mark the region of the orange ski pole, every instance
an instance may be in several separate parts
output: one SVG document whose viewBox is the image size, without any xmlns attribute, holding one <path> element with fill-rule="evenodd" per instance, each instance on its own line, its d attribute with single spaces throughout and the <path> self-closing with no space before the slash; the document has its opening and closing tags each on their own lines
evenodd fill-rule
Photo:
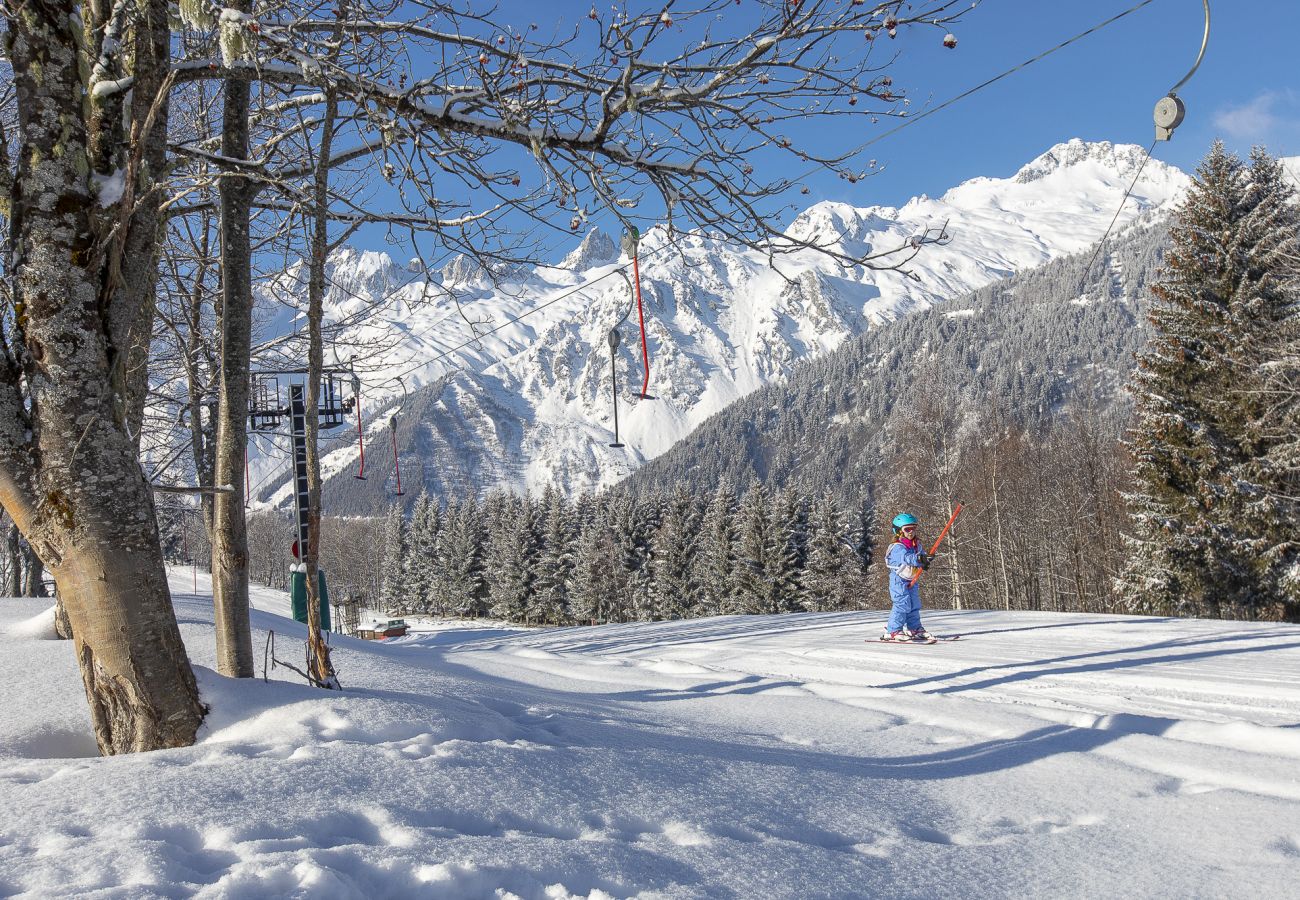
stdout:
<svg viewBox="0 0 1300 900">
<path fill-rule="evenodd" d="M 952 515 L 929 551 L 929 555 L 933 556 L 958 515 L 962 509 L 962 504 L 958 503 Z M 920 577 L 923 569 L 918 569 L 911 580 L 908 585 L 909 588 L 916 584 Z"/>
</svg>

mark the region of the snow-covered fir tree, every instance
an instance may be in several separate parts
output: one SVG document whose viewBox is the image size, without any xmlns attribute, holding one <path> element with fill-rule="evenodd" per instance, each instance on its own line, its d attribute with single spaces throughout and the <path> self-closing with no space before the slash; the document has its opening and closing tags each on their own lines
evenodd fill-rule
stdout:
<svg viewBox="0 0 1300 900">
<path fill-rule="evenodd" d="M 701 588 L 695 577 L 697 552 L 699 543 L 700 513 L 691 494 L 680 489 L 667 500 L 661 524 L 654 537 L 652 568 L 656 618 L 683 618 L 695 615 Z"/>
<path fill-rule="evenodd" d="M 1265 394 L 1271 402 L 1264 419 L 1262 430 L 1268 449 L 1254 461 L 1258 469 L 1250 478 L 1263 487 L 1262 503 L 1268 507 L 1261 515 L 1266 521 L 1289 522 L 1293 538 L 1279 549 L 1292 556 L 1290 567 L 1277 566 L 1280 575 L 1279 590 L 1283 605 L 1278 618 L 1292 622 L 1300 621 L 1300 563 L 1294 562 L 1294 556 L 1299 549 L 1294 537 L 1300 517 L 1300 323 L 1294 315 L 1275 335 L 1268 354 L 1271 363 L 1265 374 Z M 1293 263 L 1300 269 L 1300 256 Z"/>
<path fill-rule="evenodd" d="M 802 576 L 806 560 L 808 540 L 808 507 L 802 495 L 787 485 L 778 491 L 772 501 L 772 518 L 781 550 L 777 561 L 779 568 L 775 573 L 781 592 L 777 602 L 777 609 L 783 613 L 801 610 Z"/>
<path fill-rule="evenodd" d="M 517 498 L 508 491 L 498 488 L 489 492 L 483 503 L 482 514 L 481 518 L 487 540 L 490 542 L 503 526 L 506 517 L 512 514 Z"/>
<path fill-rule="evenodd" d="M 842 514 L 833 492 L 827 490 L 812 505 L 809 520 L 810 532 L 806 559 L 801 580 L 801 594 L 803 606 L 810 611 L 826 611 L 840 609 L 855 601 L 861 588 L 861 580 L 855 577 L 858 571 L 858 559 L 852 548 Z"/>
<path fill-rule="evenodd" d="M 413 507 L 407 535 L 407 554 L 404 561 L 405 609 L 427 613 L 435 611 L 434 591 L 438 535 L 441 528 L 441 514 L 438 504 L 426 491 L 422 490 Z"/>
<path fill-rule="evenodd" d="M 1268 400 L 1265 381 L 1267 339 L 1296 316 L 1295 282 L 1286 272 L 1295 253 L 1297 217 L 1278 165 L 1258 151 L 1247 165 L 1217 142 L 1195 173 L 1195 180 L 1171 227 L 1171 246 L 1156 284 L 1150 316 L 1153 332 L 1133 384 L 1135 407 L 1131 443 L 1138 483 L 1129 498 L 1133 519 L 1130 557 L 1118 584 L 1124 601 L 1132 610 L 1256 618 L 1281 602 L 1282 585 L 1296 565 L 1294 509 L 1268 501 L 1269 489 L 1258 480 L 1269 472 L 1258 463 L 1272 451 L 1265 425 Z"/>
<path fill-rule="evenodd" d="M 608 519 L 608 495 L 595 496 L 588 494 L 580 498 L 577 504 L 576 518 L 581 527 L 575 554 L 573 575 L 569 598 L 569 609 L 572 620 L 580 624 L 597 624 L 610 621 L 611 600 L 617 589 L 618 580 L 616 576 L 617 556 L 613 532 Z"/>
<path fill-rule="evenodd" d="M 760 484 L 747 491 L 741 501 L 737 514 L 739 520 L 736 562 L 734 571 L 735 589 L 731 611 L 744 614 L 777 613 L 781 608 L 788 570 L 786 541 L 774 521 L 768 491 Z"/>
<path fill-rule="evenodd" d="M 449 613 L 464 616 L 478 616 L 487 613 L 484 604 L 485 583 L 483 567 L 484 539 L 481 510 L 471 498 L 448 506 L 438 546 L 439 583 L 445 596 L 445 604 Z"/>
<path fill-rule="evenodd" d="M 452 608 L 449 598 L 449 571 L 447 567 L 451 553 L 450 544 L 453 538 L 451 532 L 453 522 L 457 514 L 458 502 L 450 499 L 440 513 L 439 524 L 428 572 L 429 583 L 427 590 L 428 602 L 427 611 L 435 615 L 448 615 Z"/>
<path fill-rule="evenodd" d="M 851 532 L 852 546 L 857 557 L 860 574 L 865 575 L 877 550 L 877 543 L 875 535 L 876 523 L 876 512 L 874 503 L 867 497 L 852 505 L 857 514 Z"/>
<path fill-rule="evenodd" d="M 554 486 L 548 486 L 541 500 L 540 511 L 542 538 L 537 567 L 537 579 L 527 605 L 527 619 L 534 623 L 561 624 L 569 621 L 569 593 L 574 570 L 575 550 L 575 533 L 571 509 L 567 500 Z"/>
<path fill-rule="evenodd" d="M 1300 399 L 1294 391 L 1277 390 L 1283 384 L 1300 385 L 1300 362 L 1295 353 L 1300 332 L 1300 204 L 1291 180 L 1281 162 L 1257 147 L 1250 156 L 1251 187 L 1259 197 L 1245 231 L 1258 233 L 1251 255 L 1251 276 L 1258 276 L 1253 288 L 1238 292 L 1245 339 L 1238 351 L 1249 380 L 1237 390 L 1250 418 L 1246 440 L 1247 458 L 1233 467 L 1228 480 L 1238 486 L 1245 503 L 1244 528 L 1256 552 L 1253 572 L 1267 598 L 1255 614 L 1273 618 L 1300 619 L 1300 461 L 1295 450 L 1300 434 Z"/>
<path fill-rule="evenodd" d="M 510 498 L 509 506 L 503 509 L 489 546 L 488 578 L 490 613 L 493 617 L 516 621 L 527 621 L 530 595 L 534 591 L 537 573 L 536 567 L 540 551 L 536 504 L 527 496 Z"/>
<path fill-rule="evenodd" d="M 735 587 L 734 576 L 737 537 L 735 516 L 738 500 L 728 481 L 723 480 L 711 496 L 705 510 L 695 568 L 695 581 L 699 587 L 698 615 L 709 616 L 731 611 Z"/>
<path fill-rule="evenodd" d="M 612 600 L 611 612 L 614 621 L 650 620 L 653 616 L 654 601 L 650 563 L 652 552 L 651 540 L 656 523 L 656 503 L 624 495 L 616 495 L 610 503 L 610 520 L 616 552 L 616 563 L 614 570 L 616 585 Z"/>
<path fill-rule="evenodd" d="M 400 504 L 391 504 L 383 520 L 382 528 L 380 592 L 378 602 L 380 608 L 390 614 L 397 614 L 405 608 L 406 594 L 404 583 L 404 562 L 407 554 L 404 516 Z"/>
</svg>

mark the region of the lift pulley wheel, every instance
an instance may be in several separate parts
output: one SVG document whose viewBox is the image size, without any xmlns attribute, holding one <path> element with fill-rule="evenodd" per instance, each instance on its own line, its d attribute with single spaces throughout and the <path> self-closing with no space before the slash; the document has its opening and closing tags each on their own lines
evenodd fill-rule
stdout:
<svg viewBox="0 0 1300 900">
<path fill-rule="evenodd" d="M 1176 128 L 1183 122 L 1185 115 L 1185 107 L 1181 99 L 1171 94 L 1161 98 L 1155 106 L 1153 115 L 1157 140 L 1167 141 L 1171 139 Z"/>
</svg>

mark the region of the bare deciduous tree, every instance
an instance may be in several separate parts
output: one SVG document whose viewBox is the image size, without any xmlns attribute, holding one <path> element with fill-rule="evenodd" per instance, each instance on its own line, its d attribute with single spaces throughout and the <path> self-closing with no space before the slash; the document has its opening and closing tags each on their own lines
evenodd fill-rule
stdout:
<svg viewBox="0 0 1300 900">
<path fill-rule="evenodd" d="M 266 139 L 261 157 L 250 152 L 251 85 L 275 85 L 287 107 L 302 111 L 337 99 L 351 142 L 329 155 L 331 165 L 366 159 L 394 183 L 402 209 L 370 210 L 354 198 L 330 193 L 330 221 L 388 226 L 430 235 L 440 252 L 460 249 L 494 262 L 532 260 L 538 244 L 517 222 L 553 223 L 575 230 L 599 208 L 706 229 L 773 253 L 814 247 L 853 264 L 900 265 L 932 235 L 915 240 L 898 255 L 849 258 L 830 234 L 791 239 L 780 226 L 781 201 L 799 179 L 767 173 L 820 165 L 854 182 L 869 172 L 848 153 L 819 153 L 800 137 L 821 117 L 905 115 L 901 96 L 868 49 L 908 25 L 942 26 L 965 4 L 892 0 L 871 6 L 823 0 L 754 2 L 739 14 L 724 0 L 598 15 L 559 35 L 435 1 L 294 9 L 183 5 L 212 36 L 175 59 L 166 1 L 84 4 L 61 0 L 21 4 L 5 0 L 21 152 L 12 181 L 2 159 L 9 221 L 9 305 L 0 340 L 0 500 L 54 575 L 69 614 L 100 748 L 107 754 L 191 743 L 204 713 L 171 609 L 149 483 L 138 460 L 163 219 L 193 186 L 163 188 L 181 158 L 209 162 L 221 199 L 223 382 L 214 460 L 215 518 L 223 671 L 251 675 L 247 638 L 247 552 L 242 501 L 252 254 L 249 220 L 256 209 L 293 214 L 312 200 L 313 167 L 283 157 L 295 141 Z M 219 148 L 203 137 L 168 151 L 170 101 L 174 86 L 202 79 L 222 80 L 226 115 Z M 318 147 L 323 132 L 313 124 L 298 134 Z"/>
<path fill-rule="evenodd" d="M 0 500 L 53 574 L 67 609 L 99 747 L 104 754 L 191 744 L 204 712 L 171 607 L 150 489 L 137 459 L 136 370 L 132 366 L 151 304 L 153 279 L 148 275 L 158 230 L 156 179 L 164 164 L 170 36 L 165 1 L 89 6 L 58 1 L 5 7 L 18 109 L 21 152 L 9 196 L 11 305 L 0 356 Z M 134 78 L 134 103 L 126 111 L 115 86 Z"/>
</svg>

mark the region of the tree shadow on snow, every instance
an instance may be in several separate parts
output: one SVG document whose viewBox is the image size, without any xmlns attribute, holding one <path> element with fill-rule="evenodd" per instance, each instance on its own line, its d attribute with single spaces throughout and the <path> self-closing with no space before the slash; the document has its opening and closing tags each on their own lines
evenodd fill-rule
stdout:
<svg viewBox="0 0 1300 900">
<path fill-rule="evenodd" d="M 552 628 L 539 632 L 514 632 L 514 640 L 494 642 L 501 645 L 527 646 L 529 639 L 544 640 L 547 650 L 559 653 L 631 652 L 648 648 L 705 642 L 759 638 L 771 635 L 823 630 L 859 624 L 866 629 L 872 620 L 882 615 L 882 611 L 855 611 L 835 613 L 809 613 L 720 616 L 707 618 Z M 464 649 L 497 649 L 480 641 L 468 641 Z"/>
<path fill-rule="evenodd" d="M 628 653 L 652 648 L 734 640 L 749 641 L 773 635 L 788 635 L 849 627 L 860 628 L 874 634 L 888 615 L 887 608 L 844 612 L 714 616 L 705 618 L 561 627 L 524 631 L 445 632 L 434 641 L 418 635 L 411 644 L 433 644 L 450 649 L 499 649 L 543 643 L 548 651 L 559 653 Z M 953 629 L 968 637 L 1094 626 L 1122 625 L 1133 629 L 1189 621 L 1175 617 L 1150 617 L 1069 614 L 1072 620 L 1004 627 L 977 628 L 979 621 L 987 617 L 998 618 L 1006 614 L 1000 610 L 927 610 L 926 621 L 936 630 Z M 1300 636 L 1298 631 L 1276 636 Z M 1068 615 L 1042 611 L 1041 615 Z M 1036 615 L 1019 610 L 1018 616 Z"/>
<path fill-rule="evenodd" d="M 721 765 L 752 764 L 789 768 L 801 772 L 886 780 L 941 781 L 1016 768 L 1062 753 L 1086 753 L 1133 734 L 1160 736 L 1179 720 L 1145 715 L 1123 714 L 1104 717 L 1092 726 L 1051 724 L 1020 734 L 922 754 L 883 758 L 860 757 L 814 748 L 775 746 L 726 740 L 666 730 L 667 723 L 627 721 L 628 703 L 702 696 L 697 692 L 683 691 L 680 697 L 652 696 L 666 692 L 646 691 L 596 697 L 523 683 L 484 673 L 461 664 L 443 660 L 441 670 L 478 686 L 489 704 L 506 695 L 528 709 L 547 708 L 568 722 L 561 736 L 551 732 L 546 742 L 552 745 L 711 759 Z M 738 684 L 749 684 L 748 693 L 757 693 L 783 683 L 755 683 L 756 675 L 734 681 L 701 686 L 716 694 L 733 692 L 718 689 Z"/>
<path fill-rule="evenodd" d="M 1010 627 L 990 628 L 975 630 L 968 628 L 961 630 L 963 638 L 981 636 L 1091 626 L 1120 625 L 1131 627 L 1171 623 L 1183 621 L 1175 617 L 1159 617 L 1143 618 L 1135 623 L 1135 617 L 1128 616 L 1119 618 L 1080 618 L 1071 621 Z M 930 610 L 925 613 L 925 619 L 933 624 L 936 620 L 943 622 L 949 617 L 944 614 L 953 614 L 953 624 L 966 623 L 972 618 L 977 618 L 982 614 L 998 616 L 1007 614 L 1003 611 L 989 610 Z M 1041 614 L 1079 616 L 1072 613 L 1045 613 Z M 1025 611 L 1014 611 L 1017 616 L 1032 614 Z"/>
<path fill-rule="evenodd" d="M 705 696 L 754 695 L 778 688 L 793 687 L 802 688 L 805 684 L 795 681 L 774 681 L 764 676 L 756 675 L 749 675 L 730 680 L 719 681 L 696 685 L 686 688 L 655 688 L 606 694 L 601 696 L 613 700 L 639 702 L 658 702 L 674 700 L 695 699 Z"/>
<path fill-rule="evenodd" d="M 1021 661 L 976 667 L 873 686 L 882 689 L 899 689 L 946 682 L 1001 670 L 1013 670 L 1006 674 L 978 681 L 949 684 L 925 692 L 939 694 L 978 690 L 1041 677 L 1123 669 L 1166 663 L 1174 663 L 1251 653 L 1261 653 L 1300 648 L 1300 642 L 1269 644 L 1261 644 L 1258 635 L 1232 635 L 1206 638 L 1181 638 L 1141 645 L 1101 650 L 1047 659 Z M 1216 644 L 1226 644 L 1250 640 L 1251 646 L 1218 647 L 1187 652 L 1162 652 Z"/>
</svg>

